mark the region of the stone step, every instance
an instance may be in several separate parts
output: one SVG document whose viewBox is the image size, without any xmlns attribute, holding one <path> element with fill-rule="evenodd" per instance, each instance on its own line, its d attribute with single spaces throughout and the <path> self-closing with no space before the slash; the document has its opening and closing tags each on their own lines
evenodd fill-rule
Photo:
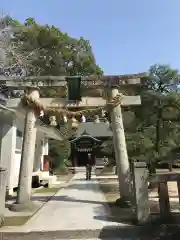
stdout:
<svg viewBox="0 0 180 240">
<path fill-rule="evenodd" d="M 51 176 L 45 176 L 41 178 L 42 183 L 48 183 L 49 187 L 52 187 L 53 184 L 54 186 L 57 182 L 57 176 L 55 175 Z"/>
</svg>

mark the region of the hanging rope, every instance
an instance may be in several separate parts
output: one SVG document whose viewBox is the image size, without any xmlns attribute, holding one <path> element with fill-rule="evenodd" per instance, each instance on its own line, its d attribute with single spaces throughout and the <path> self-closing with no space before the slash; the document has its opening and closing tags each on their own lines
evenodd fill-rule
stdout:
<svg viewBox="0 0 180 240">
<path fill-rule="evenodd" d="M 38 100 L 33 99 L 31 96 L 25 94 L 21 99 L 21 104 L 23 107 L 27 107 L 32 109 L 36 112 L 39 112 L 44 111 L 45 114 L 52 116 L 56 116 L 61 117 L 66 116 L 71 119 L 73 117 L 80 117 L 83 115 L 91 115 L 99 112 L 106 109 L 106 110 L 110 111 L 109 110 L 121 104 L 122 99 L 123 95 L 122 94 L 118 94 L 118 95 L 107 102 L 106 106 L 102 107 L 93 108 L 81 110 L 74 112 L 69 110 L 65 107 L 47 107 L 45 106 Z"/>
</svg>

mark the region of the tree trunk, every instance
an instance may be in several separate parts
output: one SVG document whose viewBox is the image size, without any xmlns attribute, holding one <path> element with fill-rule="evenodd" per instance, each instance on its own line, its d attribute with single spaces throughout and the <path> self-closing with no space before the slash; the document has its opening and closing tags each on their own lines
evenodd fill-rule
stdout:
<svg viewBox="0 0 180 240">
<path fill-rule="evenodd" d="M 157 112 L 157 116 L 156 114 L 157 118 L 156 125 L 156 141 L 155 146 L 155 150 L 159 155 L 160 141 L 161 138 L 160 137 L 161 123 L 162 113 L 162 109 L 159 105 Z M 160 106 L 160 101 L 159 104 Z"/>
</svg>

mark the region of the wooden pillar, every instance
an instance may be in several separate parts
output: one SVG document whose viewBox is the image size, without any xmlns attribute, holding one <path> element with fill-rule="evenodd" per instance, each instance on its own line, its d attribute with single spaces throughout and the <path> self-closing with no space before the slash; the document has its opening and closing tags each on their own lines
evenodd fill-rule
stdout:
<svg viewBox="0 0 180 240">
<path fill-rule="evenodd" d="M 162 220 L 167 221 L 170 216 L 170 207 L 169 198 L 168 187 L 167 182 L 161 182 L 163 183 L 159 183 L 158 186 L 159 203 L 160 211 L 160 215 L 162 219 Z"/>
<path fill-rule="evenodd" d="M 49 172 L 50 167 L 48 155 L 43 155 L 43 171 L 45 172 Z"/>
<path fill-rule="evenodd" d="M 180 181 L 178 179 L 177 183 L 178 195 L 179 201 L 179 205 L 180 203 Z"/>
<path fill-rule="evenodd" d="M 111 110 L 111 118 L 113 135 L 113 139 L 115 150 L 115 154 L 117 170 L 119 183 L 120 193 L 120 198 L 122 201 L 122 203 L 128 203 L 131 199 L 131 184 L 130 165 L 128 159 L 125 136 L 121 107 L 119 104 L 118 106 L 117 106 Z M 111 98 L 113 98 L 119 94 L 118 88 L 116 87 L 112 87 L 111 90 Z"/>
<path fill-rule="evenodd" d="M 35 113 L 33 109 L 27 109 L 26 112 L 24 128 L 24 132 L 22 150 L 21 161 L 19 179 L 19 180 L 16 203 L 12 205 L 12 206 L 11 210 L 18 211 L 28 211 L 34 208 L 36 206 L 30 201 L 31 195 L 32 174 L 33 170 L 34 154 L 35 150 L 36 134 L 35 121 L 36 123 L 36 117 Z M 39 93 L 36 89 L 32 89 L 29 91 L 29 95 L 34 99 L 39 99 Z"/>
</svg>

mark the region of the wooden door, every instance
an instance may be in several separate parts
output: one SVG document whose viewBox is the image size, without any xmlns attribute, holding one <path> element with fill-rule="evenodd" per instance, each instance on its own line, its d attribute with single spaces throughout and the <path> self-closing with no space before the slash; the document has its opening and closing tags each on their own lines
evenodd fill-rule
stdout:
<svg viewBox="0 0 180 240">
<path fill-rule="evenodd" d="M 49 171 L 49 159 L 48 155 L 44 155 L 43 167 L 43 171 Z"/>
</svg>

